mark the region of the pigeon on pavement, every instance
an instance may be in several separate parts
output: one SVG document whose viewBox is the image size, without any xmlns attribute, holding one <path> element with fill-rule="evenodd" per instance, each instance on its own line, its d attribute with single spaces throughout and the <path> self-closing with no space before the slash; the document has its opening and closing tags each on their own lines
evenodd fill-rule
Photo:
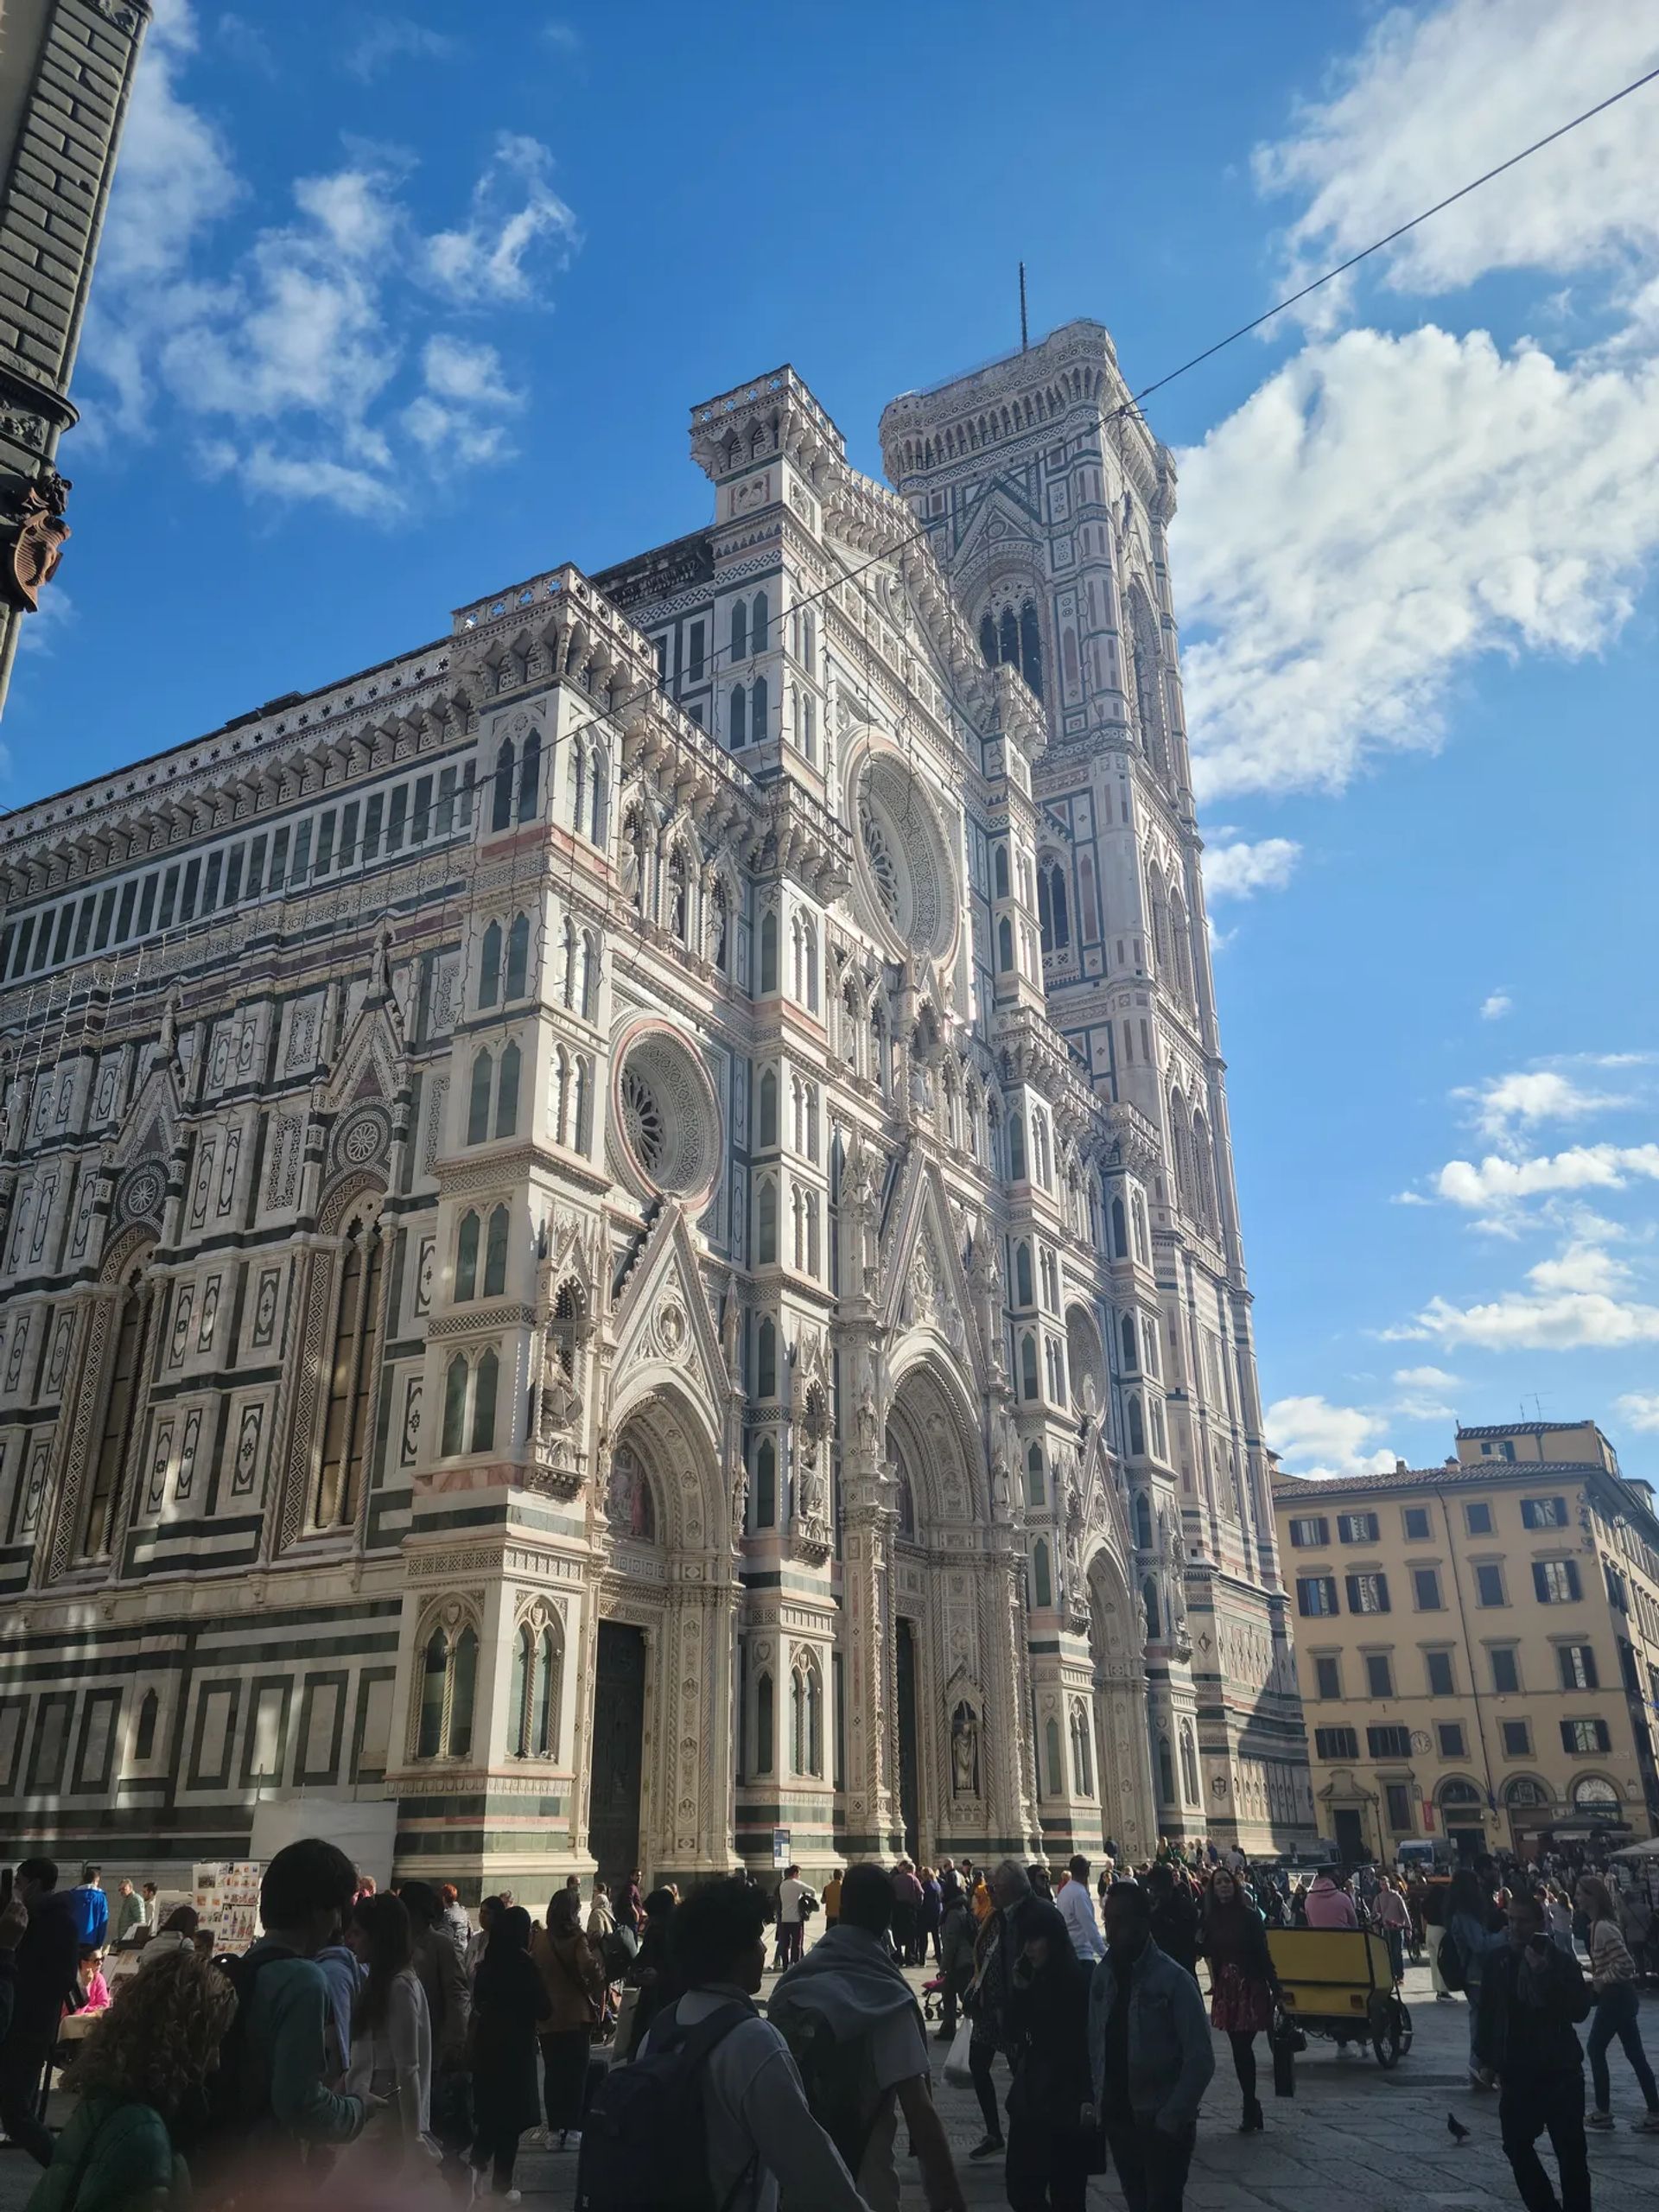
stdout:
<svg viewBox="0 0 1659 2212">
<path fill-rule="evenodd" d="M 1446 2122 L 1447 2129 L 1454 2142 L 1460 2146 L 1469 2139 L 1470 2131 L 1459 2122 L 1454 2114 L 1448 2113 Z"/>
</svg>

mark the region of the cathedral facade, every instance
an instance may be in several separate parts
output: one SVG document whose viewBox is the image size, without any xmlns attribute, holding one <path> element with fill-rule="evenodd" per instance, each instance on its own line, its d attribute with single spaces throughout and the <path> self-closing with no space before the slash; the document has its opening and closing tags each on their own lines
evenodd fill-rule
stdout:
<svg viewBox="0 0 1659 2212">
<path fill-rule="evenodd" d="M 402 1872 L 535 1897 L 569 1870 L 680 1878 L 772 1859 L 775 1831 L 809 1871 L 868 1854 L 1151 1853 L 1160 1834 L 1230 1837 L 1258 1852 L 1311 1834 L 1313 1815 L 1263 1448 L 1166 560 L 1173 467 L 1128 400 L 1107 332 L 1082 321 L 986 370 L 888 407 L 880 427 L 890 490 L 852 469 L 834 423 L 788 368 L 693 410 L 690 448 L 715 496 L 710 526 L 594 577 L 566 565 L 460 609 L 439 641 L 13 815 L 1 828 L 0 1776 L 30 1843 L 137 1867 L 246 1853 L 270 1805 L 327 1825 L 380 1808 Z"/>
</svg>

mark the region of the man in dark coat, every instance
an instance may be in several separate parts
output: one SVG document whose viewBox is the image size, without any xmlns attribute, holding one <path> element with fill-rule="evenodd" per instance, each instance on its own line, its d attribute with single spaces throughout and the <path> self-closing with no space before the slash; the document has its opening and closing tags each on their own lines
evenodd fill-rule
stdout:
<svg viewBox="0 0 1659 2212">
<path fill-rule="evenodd" d="M 1593 1996 L 1577 1959 L 1554 1944 L 1546 1930 L 1542 1904 L 1533 1896 L 1515 1897 L 1507 1909 L 1509 1942 L 1485 1958 L 1479 1993 L 1479 2043 L 1501 2081 L 1498 2115 L 1503 2145 L 1527 2212 L 1591 2212 L 1591 2187 L 1586 2139 L 1582 2050 L 1573 2029 L 1592 2010 Z M 1548 2130 L 1561 2178 L 1560 2202 L 1535 2149 L 1539 2134 Z"/>
<path fill-rule="evenodd" d="M 12 2022 L 0 2054 L 0 2127 L 44 2167 L 52 2162 L 54 2138 L 39 2117 L 41 2084 L 66 2005 L 76 1991 L 80 1942 L 72 1895 L 57 1890 L 58 1869 L 49 1859 L 29 1859 L 17 1867 L 15 1893 L 29 1913 L 29 1923 L 16 1948 Z"/>
</svg>

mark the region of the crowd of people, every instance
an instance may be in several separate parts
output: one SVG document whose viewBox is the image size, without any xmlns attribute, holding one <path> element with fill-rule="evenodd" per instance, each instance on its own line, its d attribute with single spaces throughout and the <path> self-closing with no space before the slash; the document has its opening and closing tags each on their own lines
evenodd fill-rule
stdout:
<svg viewBox="0 0 1659 2212">
<path fill-rule="evenodd" d="M 1252 1867 L 1239 1851 L 1165 1845 L 1146 1866 L 952 1862 L 837 1867 L 818 1892 L 790 1864 L 773 1889 L 750 1872 L 679 1891 L 566 1879 L 536 1919 L 506 1891 L 483 1899 L 474 1923 L 453 1888 L 406 1880 L 380 1893 L 334 1845 L 313 1838 L 279 1851 L 264 1872 L 260 1938 L 239 1955 L 219 1955 L 188 1904 L 162 1916 L 153 1884 L 105 1897 L 96 1867 L 64 1889 L 50 1860 L 25 1860 L 0 1920 L 0 2126 L 45 2169 L 29 2212 L 97 2212 L 114 2203 L 231 2202 L 253 2167 L 263 2187 L 338 2173 L 364 2202 L 493 2196 L 517 2202 L 516 2161 L 526 2143 L 576 2157 L 578 2200 L 593 2212 L 702 2202 L 741 2211 L 898 2212 L 901 2171 L 913 2162 L 931 2212 L 959 2212 L 963 2188 L 933 2097 L 926 2023 L 950 2046 L 944 2074 L 975 2093 L 984 2130 L 967 2158 L 1001 2160 L 1011 2212 L 1083 2212 L 1090 2175 L 1114 2169 L 1131 2212 L 1179 2212 L 1218 2033 L 1230 2049 L 1243 2135 L 1263 2130 L 1257 2050 L 1282 2019 L 1270 1928 L 1374 1929 L 1395 1964 L 1427 1954 L 1445 1999 L 1467 1999 L 1471 2084 L 1497 2092 L 1501 2138 L 1527 2212 L 1588 2212 L 1586 2130 L 1614 2126 L 1609 2051 L 1619 2044 L 1644 2103 L 1635 2128 L 1659 2135 L 1659 2093 L 1641 2040 L 1630 1905 L 1591 1867 L 1476 1859 L 1446 1880 Z M 73 2113 L 60 2135 L 46 2126 L 44 2086 L 61 2059 Z M 1561 2178 L 1559 2201 L 1535 2145 L 1548 2133 Z M 1586 2021 L 1592 2102 L 1576 2029 Z M 88 2031 L 63 2047 L 67 2017 Z"/>
</svg>

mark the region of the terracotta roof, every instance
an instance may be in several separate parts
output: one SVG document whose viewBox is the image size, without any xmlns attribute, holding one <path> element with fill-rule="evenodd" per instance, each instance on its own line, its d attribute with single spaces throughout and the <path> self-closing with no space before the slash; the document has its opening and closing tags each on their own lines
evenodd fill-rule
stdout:
<svg viewBox="0 0 1659 2212">
<path fill-rule="evenodd" d="M 1581 1421 L 1521 1421 L 1497 1425 L 1478 1426 L 1459 1425 L 1456 1433 L 1459 1437 L 1474 1439 L 1492 1438 L 1517 1434 L 1545 1434 L 1558 1430 L 1595 1427 L 1596 1424 L 1588 1418 Z"/>
<path fill-rule="evenodd" d="M 1447 1463 L 1421 1469 L 1397 1467 L 1392 1471 L 1343 1477 L 1275 1476 L 1272 1485 L 1274 1500 L 1319 1497 L 1335 1499 L 1362 1497 L 1374 1491 L 1389 1491 L 1448 1484 L 1482 1484 L 1496 1481 L 1529 1485 L 1551 1477 L 1582 1478 L 1590 1474 L 1601 1474 L 1612 1482 L 1619 1480 L 1599 1462 L 1526 1462 L 1497 1459 L 1470 1464 Z"/>
</svg>

